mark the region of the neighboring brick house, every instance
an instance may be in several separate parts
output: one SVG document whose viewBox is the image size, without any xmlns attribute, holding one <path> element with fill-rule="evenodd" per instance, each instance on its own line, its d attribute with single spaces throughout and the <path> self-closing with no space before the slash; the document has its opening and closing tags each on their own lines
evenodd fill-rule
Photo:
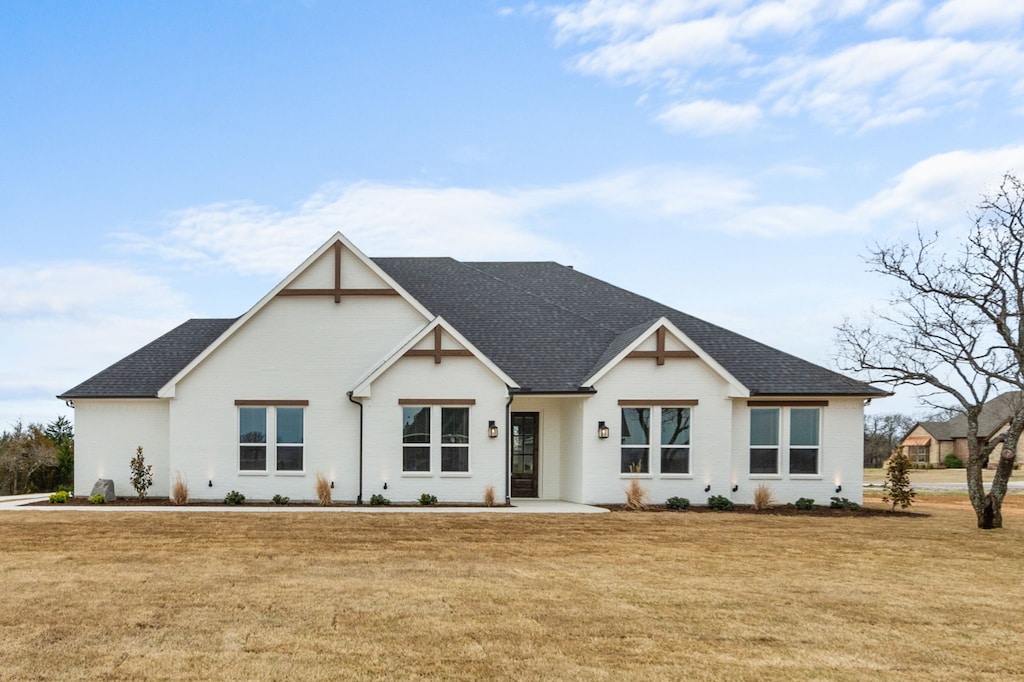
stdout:
<svg viewBox="0 0 1024 682">
<path fill-rule="evenodd" d="M 317 472 L 330 478 L 336 499 L 362 502 L 377 492 L 397 501 L 416 500 L 424 491 L 446 501 L 478 502 L 489 485 L 503 498 L 541 498 L 593 503 L 621 503 L 627 479 L 639 477 L 655 501 L 678 495 L 697 501 L 718 494 L 749 504 L 757 484 L 768 483 L 779 501 L 826 500 L 839 491 L 855 501 L 861 500 L 864 401 L 887 393 L 556 263 L 460 262 L 450 258 L 367 258 L 339 232 L 243 315 L 235 319 L 190 320 L 59 397 L 75 405 L 77 494 L 88 493 L 97 478 L 113 478 L 119 492 L 130 490 L 128 462 L 139 444 L 154 467 L 154 496 L 165 496 L 176 472 L 189 479 L 193 498 L 222 499 L 230 489 L 263 501 L 277 495 L 313 500 Z"/>
<path fill-rule="evenodd" d="M 918 422 L 901 442 L 899 446 L 914 464 L 925 466 L 943 466 L 946 455 L 954 454 L 965 464 L 968 456 L 967 422 L 966 415 L 959 414 L 946 421 Z M 1021 397 L 1019 392 L 1010 392 L 999 395 L 985 404 L 979 418 L 978 436 L 980 441 L 985 443 L 997 437 L 1006 431 L 1009 419 Z"/>
</svg>

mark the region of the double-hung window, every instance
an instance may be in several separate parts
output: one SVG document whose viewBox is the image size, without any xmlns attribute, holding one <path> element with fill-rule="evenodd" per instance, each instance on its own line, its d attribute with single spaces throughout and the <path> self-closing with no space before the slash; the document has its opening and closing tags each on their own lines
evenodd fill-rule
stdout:
<svg viewBox="0 0 1024 682">
<path fill-rule="evenodd" d="M 820 434 L 820 410 L 816 408 L 790 408 L 789 454 L 789 474 L 813 475 L 818 474 L 819 468 Z"/>
<path fill-rule="evenodd" d="M 651 407 L 623 407 L 621 411 L 621 445 L 620 472 L 627 474 L 646 474 L 650 472 L 649 466 L 650 444 L 650 429 Z"/>
<path fill-rule="evenodd" d="M 403 472 L 430 472 L 430 419 L 431 407 L 403 407 Z"/>
<path fill-rule="evenodd" d="M 441 407 L 441 422 L 442 426 L 441 439 L 441 472 L 469 472 L 469 407 Z"/>
<path fill-rule="evenodd" d="M 780 432 L 780 408 L 752 408 L 750 412 L 750 474 L 779 474 Z"/>
<path fill-rule="evenodd" d="M 690 435 L 691 407 L 661 407 L 661 474 L 690 474 Z"/>
<path fill-rule="evenodd" d="M 252 404 L 258 401 L 236 401 L 238 409 L 239 470 L 245 472 L 267 472 L 273 463 L 273 472 L 302 472 L 304 468 L 304 417 L 306 401 L 283 401 L 278 405 L 269 400 L 267 404 Z M 268 448 L 274 443 L 274 450 L 268 455 Z"/>
</svg>

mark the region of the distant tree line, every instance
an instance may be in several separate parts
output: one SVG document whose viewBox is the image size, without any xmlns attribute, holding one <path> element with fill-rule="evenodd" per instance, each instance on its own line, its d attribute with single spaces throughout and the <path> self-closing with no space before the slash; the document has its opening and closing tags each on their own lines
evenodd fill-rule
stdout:
<svg viewBox="0 0 1024 682">
<path fill-rule="evenodd" d="M 10 431 L 6 430 L 0 435 L 0 495 L 13 495 L 37 492 L 49 492 L 72 487 L 74 476 L 74 437 L 72 424 L 63 416 L 59 416 L 47 425 L 15 423 Z"/>
</svg>

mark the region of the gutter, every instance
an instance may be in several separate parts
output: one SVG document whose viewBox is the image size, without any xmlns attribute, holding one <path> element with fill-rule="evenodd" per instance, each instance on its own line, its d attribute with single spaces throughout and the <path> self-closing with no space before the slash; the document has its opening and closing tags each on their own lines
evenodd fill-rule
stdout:
<svg viewBox="0 0 1024 682">
<path fill-rule="evenodd" d="M 511 472 L 510 463 L 511 465 L 511 438 L 512 440 L 510 417 L 510 406 L 514 398 L 513 392 L 509 388 L 509 393 L 505 408 L 505 429 L 506 433 L 505 452 L 505 460 L 506 464 L 505 471 L 505 504 L 511 506 L 510 488 Z"/>
<path fill-rule="evenodd" d="M 359 406 L 359 459 L 358 490 L 356 505 L 363 505 L 363 467 L 364 461 L 363 453 L 364 449 L 363 444 L 363 414 L 364 404 L 354 399 L 352 390 L 346 393 L 349 401 Z"/>
</svg>

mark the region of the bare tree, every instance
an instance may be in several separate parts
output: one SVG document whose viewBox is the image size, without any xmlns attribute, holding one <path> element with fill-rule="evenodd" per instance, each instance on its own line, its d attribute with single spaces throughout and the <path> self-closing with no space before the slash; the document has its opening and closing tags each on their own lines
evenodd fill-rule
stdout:
<svg viewBox="0 0 1024 682">
<path fill-rule="evenodd" d="M 923 398 L 926 404 L 937 409 L 941 400 L 953 399 L 967 419 L 968 460 L 966 465 L 968 491 L 980 528 L 1002 527 L 1001 505 L 1015 461 L 1017 444 L 1024 427 L 1024 400 L 1016 401 L 1007 431 L 999 438 L 982 444 L 978 440 L 978 422 L 983 404 L 1001 392 L 1024 390 L 1024 183 L 1008 173 L 995 193 L 982 198 L 968 233 L 949 250 L 943 250 L 938 234 L 927 238 L 919 230 L 916 241 L 875 245 L 867 259 L 873 270 L 896 280 L 897 287 L 884 313 L 876 313 L 874 321 L 859 325 L 847 320 L 836 330 L 840 361 L 848 370 L 865 372 L 873 383 L 927 387 L 933 390 Z M 982 479 L 982 464 L 997 447 L 1001 448 L 992 485 L 986 494 Z"/>
<path fill-rule="evenodd" d="M 21 494 L 29 491 L 29 483 L 33 473 L 43 467 L 55 465 L 57 461 L 54 443 L 48 438 L 39 424 L 31 424 L 25 428 L 20 421 L 13 425 L 13 432 L 4 431 L 0 437 L 0 486 L 10 494 Z"/>
<path fill-rule="evenodd" d="M 890 457 L 894 449 L 914 426 L 917 422 L 910 416 L 894 413 L 888 414 L 866 415 L 864 422 L 864 466 L 872 468 L 881 467 L 886 459 Z"/>
</svg>

